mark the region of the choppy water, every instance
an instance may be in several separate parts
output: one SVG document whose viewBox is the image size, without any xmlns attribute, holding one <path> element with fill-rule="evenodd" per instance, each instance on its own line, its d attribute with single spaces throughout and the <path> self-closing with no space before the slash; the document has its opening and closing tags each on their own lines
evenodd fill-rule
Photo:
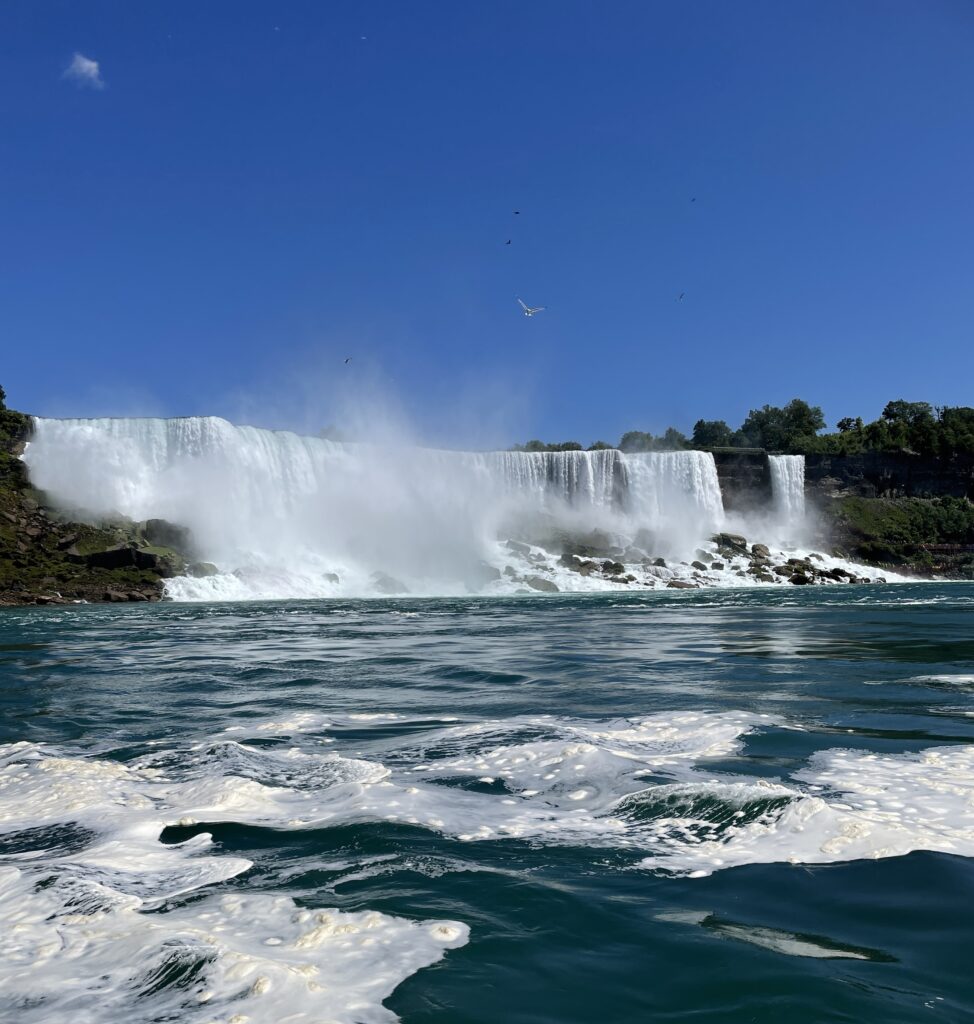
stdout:
<svg viewBox="0 0 974 1024">
<path fill-rule="evenodd" d="M 967 1021 L 974 1017 L 970 956 L 974 884 L 974 585 L 902 585 L 886 587 L 473 599 L 6 609 L 0 621 L 0 1018 L 26 1022 L 281 1021 L 531 1022 Z"/>
</svg>

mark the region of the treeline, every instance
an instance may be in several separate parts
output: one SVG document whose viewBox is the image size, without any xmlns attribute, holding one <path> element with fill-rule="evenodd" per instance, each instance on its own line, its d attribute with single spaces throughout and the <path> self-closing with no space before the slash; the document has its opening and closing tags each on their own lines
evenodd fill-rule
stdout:
<svg viewBox="0 0 974 1024">
<path fill-rule="evenodd" d="M 926 402 L 889 401 L 878 419 L 867 423 L 860 417 L 846 417 L 838 421 L 835 431 L 823 433 L 826 423 L 821 408 L 796 398 L 782 407 L 767 405 L 749 412 L 743 423 L 735 430 L 723 420 L 697 420 L 690 438 L 671 426 L 660 436 L 640 431 L 627 431 L 615 447 L 599 440 L 588 447 L 589 451 L 616 447 L 625 452 L 725 448 L 755 448 L 784 454 L 855 454 L 865 452 L 904 452 L 937 457 L 949 457 L 959 454 L 974 455 L 974 407 L 935 407 Z M 571 441 L 551 444 L 533 440 L 512 449 L 518 451 L 560 451 L 583 450 L 581 443 Z"/>
</svg>

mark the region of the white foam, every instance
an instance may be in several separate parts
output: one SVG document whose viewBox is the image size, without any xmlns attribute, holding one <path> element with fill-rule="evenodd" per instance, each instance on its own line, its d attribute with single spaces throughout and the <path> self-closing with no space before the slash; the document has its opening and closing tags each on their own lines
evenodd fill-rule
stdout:
<svg viewBox="0 0 974 1024">
<path fill-rule="evenodd" d="M 0 987 L 26 1024 L 61 1019 L 83 1022 L 155 1020 L 170 1015 L 194 1024 L 212 1021 L 291 1022 L 329 1020 L 348 1024 L 395 1020 L 380 1003 L 404 978 L 467 940 L 466 926 L 452 922 L 412 922 L 370 912 L 351 914 L 299 908 L 289 898 L 241 893 L 207 897 L 188 906 L 171 906 L 177 898 L 242 874 L 251 866 L 249 860 L 217 854 L 205 832 L 179 844 L 159 842 L 164 826 L 206 820 L 264 823 L 278 827 L 298 827 L 296 816 L 313 799 L 317 807 L 353 802 L 362 785 L 388 774 L 382 766 L 329 754 L 310 756 L 296 750 L 264 752 L 226 741 L 197 747 L 184 756 L 165 750 L 130 765 L 19 743 L 0 748 L 0 830 L 8 840 L 23 836 L 22 849 L 4 856 L 0 871 Z"/>
<path fill-rule="evenodd" d="M 750 811 L 739 824 L 723 816 L 689 817 L 680 823 L 680 834 L 662 837 L 663 845 L 642 863 L 648 868 L 667 868 L 697 876 L 740 864 L 783 862 L 811 864 L 899 856 L 921 849 L 974 857 L 974 745 L 932 748 L 915 754 L 882 755 L 859 751 L 831 750 L 813 755 L 809 768 L 796 774 L 795 779 L 808 785 L 805 791 L 789 786 L 769 786 L 763 795 L 755 789 L 734 791 L 725 785 L 699 785 L 683 790 L 684 799 L 710 801 L 716 809 L 738 804 Z"/>
</svg>

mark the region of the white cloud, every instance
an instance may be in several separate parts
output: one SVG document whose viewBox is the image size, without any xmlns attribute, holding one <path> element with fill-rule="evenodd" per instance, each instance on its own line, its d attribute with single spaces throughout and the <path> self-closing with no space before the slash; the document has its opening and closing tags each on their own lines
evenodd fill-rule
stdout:
<svg viewBox="0 0 974 1024">
<path fill-rule="evenodd" d="M 97 89 L 103 89 L 105 84 L 101 76 L 99 62 L 86 57 L 76 51 L 70 64 L 65 71 L 63 77 L 71 80 L 80 86 L 85 86 Z"/>
</svg>

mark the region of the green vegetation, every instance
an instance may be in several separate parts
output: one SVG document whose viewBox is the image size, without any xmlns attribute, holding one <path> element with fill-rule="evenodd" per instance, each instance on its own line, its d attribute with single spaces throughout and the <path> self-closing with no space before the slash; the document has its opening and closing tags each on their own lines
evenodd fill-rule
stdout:
<svg viewBox="0 0 974 1024">
<path fill-rule="evenodd" d="M 846 497 L 837 500 L 832 510 L 835 533 L 838 540 L 858 558 L 867 561 L 932 570 L 943 567 L 947 561 L 955 574 L 970 574 L 974 564 L 974 551 L 963 550 L 974 547 L 974 504 L 963 498 L 945 497 L 932 499 L 910 498 L 885 499 L 879 498 Z"/>
<path fill-rule="evenodd" d="M 822 433 L 826 426 L 822 409 L 796 397 L 783 407 L 766 405 L 751 411 L 736 431 L 723 420 L 698 420 L 694 425 L 691 439 L 671 426 L 660 437 L 636 429 L 624 433 L 616 447 L 625 452 L 642 452 L 664 450 L 731 448 L 762 449 L 773 453 L 854 455 L 866 452 L 898 452 L 942 458 L 974 454 L 974 407 L 934 407 L 928 403 L 897 400 L 887 403 L 879 419 L 866 424 L 861 417 L 845 417 L 839 420 L 833 433 Z M 537 452 L 583 450 L 579 442 L 548 443 L 532 440 L 523 445 L 515 445 L 512 450 Z M 610 447 L 605 441 L 597 441 L 587 450 L 600 450 Z"/>
</svg>

